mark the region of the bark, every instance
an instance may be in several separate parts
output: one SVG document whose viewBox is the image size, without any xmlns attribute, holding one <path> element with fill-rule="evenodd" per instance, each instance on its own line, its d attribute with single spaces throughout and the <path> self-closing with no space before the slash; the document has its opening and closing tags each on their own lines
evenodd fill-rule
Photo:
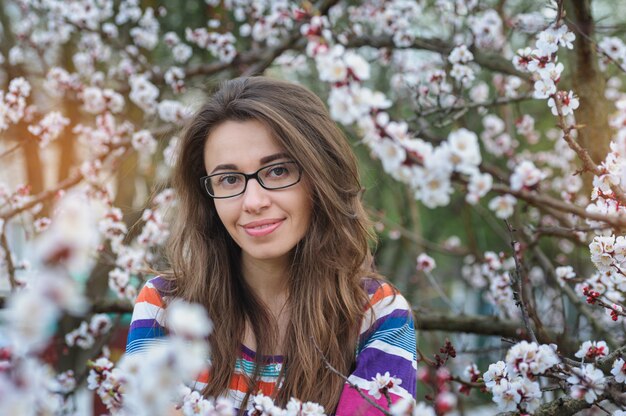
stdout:
<svg viewBox="0 0 626 416">
<path fill-rule="evenodd" d="M 72 129 L 79 121 L 79 117 L 78 104 L 72 100 L 67 99 L 63 101 L 63 114 L 71 120 L 70 125 L 66 128 L 57 141 L 57 145 L 60 146 L 59 161 L 58 182 L 62 181 L 68 178 L 72 167 L 76 164 L 75 149 L 76 135 L 72 133 Z M 74 48 L 72 44 L 66 44 L 63 49 L 64 68 L 71 69 L 73 72 L 74 66 L 72 60 L 72 56 Z"/>
<path fill-rule="evenodd" d="M 574 50 L 570 55 L 572 74 L 572 86 L 580 101 L 580 107 L 575 112 L 577 123 L 585 126 L 578 130 L 578 141 L 582 147 L 588 151 L 592 159 L 597 163 L 603 160 L 608 152 L 611 135 L 611 131 L 608 124 L 608 115 L 611 111 L 609 102 L 604 96 L 606 81 L 598 67 L 598 56 L 591 39 L 594 34 L 594 23 L 591 11 L 591 0 L 567 0 L 565 4 L 566 16 L 570 28 L 576 35 Z"/>
<path fill-rule="evenodd" d="M 583 400 L 579 400 L 562 397 L 541 406 L 534 413 L 535 416 L 541 415 L 542 416 L 568 416 L 576 414 L 582 410 L 590 408 L 592 405 Z M 498 416 L 515 416 L 519 415 L 519 412 L 507 412 L 498 414 Z"/>
</svg>

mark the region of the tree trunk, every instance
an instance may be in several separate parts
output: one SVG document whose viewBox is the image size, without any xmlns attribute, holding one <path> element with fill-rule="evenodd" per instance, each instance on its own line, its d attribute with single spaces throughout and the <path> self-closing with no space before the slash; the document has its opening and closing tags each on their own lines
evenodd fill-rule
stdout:
<svg viewBox="0 0 626 416">
<path fill-rule="evenodd" d="M 572 86 L 580 101 L 580 107 L 575 113 L 577 123 L 585 126 L 578 130 L 578 140 L 581 146 L 587 150 L 593 160 L 597 163 L 603 161 L 609 150 L 609 144 L 611 140 L 611 131 L 608 124 L 608 115 L 611 110 L 610 104 L 604 95 L 607 82 L 598 67 L 598 57 L 591 39 L 594 33 L 594 23 L 591 11 L 591 0 L 566 0 L 565 5 L 566 15 L 570 29 L 576 34 L 575 48 L 570 57 L 572 76 Z"/>
</svg>

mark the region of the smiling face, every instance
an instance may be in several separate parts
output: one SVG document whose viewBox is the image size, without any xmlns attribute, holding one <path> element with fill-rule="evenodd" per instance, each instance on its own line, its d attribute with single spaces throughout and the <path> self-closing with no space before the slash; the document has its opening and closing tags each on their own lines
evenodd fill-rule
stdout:
<svg viewBox="0 0 626 416">
<path fill-rule="evenodd" d="M 229 234 L 242 250 L 243 261 L 252 259 L 266 261 L 287 260 L 288 254 L 304 236 L 308 229 L 311 217 L 312 203 L 306 179 L 303 177 L 301 181 L 288 188 L 275 190 L 264 189 L 255 179 L 250 179 L 243 194 L 230 198 L 213 200 L 219 217 Z M 204 148 L 204 164 L 208 175 L 224 172 L 239 172 L 250 174 L 266 166 L 290 161 L 285 151 L 271 135 L 270 131 L 260 121 L 250 120 L 241 122 L 228 120 L 222 123 L 210 133 Z M 231 186 L 235 178 L 226 176 L 216 178 L 226 186 Z M 285 171 L 279 167 L 266 175 L 283 175 Z"/>
</svg>

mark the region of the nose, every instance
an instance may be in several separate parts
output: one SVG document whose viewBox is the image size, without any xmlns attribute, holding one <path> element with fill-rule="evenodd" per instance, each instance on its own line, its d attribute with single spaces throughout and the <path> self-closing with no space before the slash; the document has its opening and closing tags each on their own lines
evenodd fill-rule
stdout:
<svg viewBox="0 0 626 416">
<path fill-rule="evenodd" d="M 256 179 L 250 179 L 247 184 L 246 189 L 243 195 L 243 207 L 244 211 L 252 213 L 257 213 L 270 205 L 269 191 L 263 188 Z"/>
</svg>

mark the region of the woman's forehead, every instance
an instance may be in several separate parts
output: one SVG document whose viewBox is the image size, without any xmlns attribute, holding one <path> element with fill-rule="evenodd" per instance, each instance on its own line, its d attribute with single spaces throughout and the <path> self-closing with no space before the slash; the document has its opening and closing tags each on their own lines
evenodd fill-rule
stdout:
<svg viewBox="0 0 626 416">
<path fill-rule="evenodd" d="M 221 124 L 210 133 L 204 147 L 204 156 L 205 166 L 208 172 L 215 170 L 218 166 L 226 165 L 232 168 L 239 168 L 254 167 L 272 162 L 287 157 L 287 152 L 273 136 L 268 128 L 261 122 L 254 120 L 246 121 L 227 121 Z"/>
</svg>

